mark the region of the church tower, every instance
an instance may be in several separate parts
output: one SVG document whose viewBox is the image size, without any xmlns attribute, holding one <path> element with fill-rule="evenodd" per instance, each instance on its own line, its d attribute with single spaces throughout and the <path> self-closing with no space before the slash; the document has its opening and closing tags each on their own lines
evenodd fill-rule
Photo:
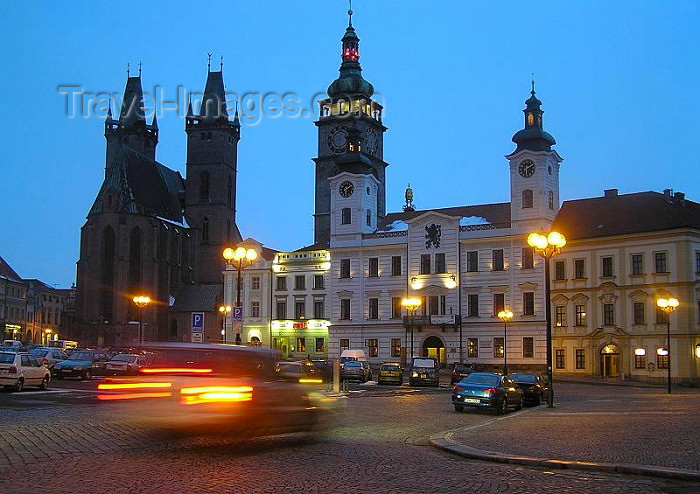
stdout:
<svg viewBox="0 0 700 494">
<path fill-rule="evenodd" d="M 319 102 L 319 119 L 316 123 L 318 130 L 318 155 L 315 159 L 315 190 L 314 239 L 315 243 L 329 243 L 331 231 L 331 184 L 328 179 L 342 172 L 342 164 L 338 162 L 340 157 L 347 152 L 350 128 L 359 133 L 363 153 L 373 174 L 378 179 L 376 213 L 377 219 L 381 220 L 386 214 L 385 170 L 388 165 L 383 159 L 383 136 L 387 129 L 382 123 L 382 115 L 383 107 L 373 99 L 374 87 L 362 77 L 362 71 L 359 61 L 359 39 L 352 24 L 353 11 L 349 10 L 349 25 L 342 39 L 342 60 L 339 77 L 327 88 L 328 99 Z"/>
<path fill-rule="evenodd" d="M 106 151 L 105 178 L 109 175 L 120 145 L 124 144 L 150 159 L 155 161 L 155 153 L 158 140 L 158 127 L 155 112 L 151 125 L 147 125 L 143 107 L 143 93 L 141 81 L 141 71 L 139 68 L 139 75 L 134 77 L 128 76 L 118 121 L 112 118 L 111 100 L 105 124 L 105 137 L 107 141 Z"/>
<path fill-rule="evenodd" d="M 517 146 L 514 152 L 505 157 L 509 160 L 510 172 L 511 206 L 511 220 L 514 231 L 520 232 L 537 231 L 542 229 L 546 231 L 555 218 L 559 210 L 559 171 L 562 158 L 552 147 L 557 141 L 543 129 L 541 102 L 535 95 L 535 83 L 533 79 L 532 84 L 531 97 L 525 101 L 526 107 L 523 111 L 525 119 L 524 128 L 515 133 L 512 140 Z"/>
<path fill-rule="evenodd" d="M 222 70 L 212 72 L 209 63 L 206 85 L 198 115 L 193 114 L 191 101 L 186 118 L 187 148 L 185 214 L 188 225 L 200 231 L 198 282 L 209 283 L 220 283 L 223 266 L 222 251 L 227 247 L 240 242 L 241 238 L 236 223 L 236 206 L 237 145 L 240 139 L 240 124 L 237 110 L 233 121 L 229 120 Z"/>
</svg>

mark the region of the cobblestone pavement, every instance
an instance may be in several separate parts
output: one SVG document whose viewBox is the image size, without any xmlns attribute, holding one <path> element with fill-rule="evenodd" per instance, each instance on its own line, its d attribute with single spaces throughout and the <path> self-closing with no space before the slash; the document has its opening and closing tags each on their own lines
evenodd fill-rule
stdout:
<svg viewBox="0 0 700 494">
<path fill-rule="evenodd" d="M 366 393 L 346 400 L 347 406 L 336 427 L 319 439 L 279 437 L 243 442 L 213 438 L 164 440 L 137 423 L 125 421 L 119 417 L 119 407 L 78 404 L 70 407 L 16 410 L 0 409 L 3 419 L 0 429 L 0 493 L 116 493 L 303 492 L 327 492 L 350 491 L 399 493 L 504 492 L 523 493 L 560 490 L 569 493 L 609 493 L 634 491 L 640 493 L 687 493 L 700 491 L 697 483 L 604 473 L 546 469 L 472 461 L 444 453 L 428 446 L 428 436 L 448 429 L 471 428 L 491 421 L 496 417 L 487 413 L 454 413 L 447 390 L 441 393 L 403 393 L 391 396 Z M 515 424 L 538 412 L 509 415 Z"/>
<path fill-rule="evenodd" d="M 696 390 L 678 390 L 670 395 L 659 389 L 624 387 L 606 387 L 575 384 L 562 385 L 553 410 L 543 406 L 528 409 L 514 421 L 507 416 L 502 421 L 495 418 L 486 425 L 458 430 L 451 433 L 450 438 L 460 443 L 484 450 L 532 457 L 589 462 L 647 465 L 700 471 L 700 431 L 697 426 L 697 412 L 700 408 L 700 393 Z"/>
</svg>

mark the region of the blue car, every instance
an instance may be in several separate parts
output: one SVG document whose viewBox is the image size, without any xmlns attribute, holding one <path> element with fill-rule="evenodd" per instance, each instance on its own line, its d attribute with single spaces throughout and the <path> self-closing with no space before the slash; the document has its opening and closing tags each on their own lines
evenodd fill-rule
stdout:
<svg viewBox="0 0 700 494">
<path fill-rule="evenodd" d="M 63 379 L 66 377 L 75 377 L 88 380 L 92 378 L 93 375 L 104 374 L 105 364 L 109 360 L 106 354 L 99 352 L 82 350 L 84 351 L 76 351 L 71 354 L 68 359 L 56 363 L 54 367 L 54 371 L 56 379 Z"/>
<path fill-rule="evenodd" d="M 493 373 L 472 373 L 454 386 L 452 394 L 452 402 L 456 411 L 461 412 L 466 407 L 491 408 L 500 413 L 506 413 L 509 407 L 521 410 L 523 403 L 523 392 L 510 377 Z"/>
</svg>

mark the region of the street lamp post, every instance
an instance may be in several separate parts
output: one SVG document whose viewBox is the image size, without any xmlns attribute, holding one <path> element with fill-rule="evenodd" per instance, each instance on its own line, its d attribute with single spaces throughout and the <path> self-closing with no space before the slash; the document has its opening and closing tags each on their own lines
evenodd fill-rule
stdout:
<svg viewBox="0 0 700 494">
<path fill-rule="evenodd" d="M 402 300 L 401 305 L 406 308 L 409 314 L 408 321 L 409 319 L 410 333 L 410 342 L 411 348 L 410 355 L 412 359 L 414 355 L 413 328 L 413 321 L 415 314 L 416 310 L 420 307 L 421 303 L 421 299 L 417 297 L 407 297 Z"/>
<path fill-rule="evenodd" d="M 230 248 L 224 249 L 223 254 L 226 264 L 233 266 L 237 271 L 237 286 L 236 307 L 241 308 L 241 274 L 242 270 L 249 266 L 251 266 L 258 257 L 258 253 L 255 249 L 242 246 L 238 246 L 236 249 Z M 239 332 L 236 332 L 235 339 L 235 344 L 241 344 L 241 337 Z"/>
<path fill-rule="evenodd" d="M 671 368 L 670 345 L 670 315 L 679 305 L 679 301 L 675 298 L 672 297 L 668 298 L 661 298 L 657 300 L 657 306 L 666 313 L 667 325 L 667 346 L 666 350 L 667 360 L 667 390 L 668 394 L 671 394 Z"/>
<path fill-rule="evenodd" d="M 147 296 L 135 296 L 132 301 L 138 306 L 139 310 L 139 321 L 138 342 L 138 346 L 141 346 L 143 339 L 143 327 L 142 314 L 143 308 L 147 306 L 152 300 Z"/>
<path fill-rule="evenodd" d="M 513 318 L 513 313 L 509 310 L 503 310 L 498 313 L 498 317 L 504 322 L 504 340 L 503 344 L 504 364 L 503 374 L 506 375 L 508 374 L 507 359 L 507 343 L 506 345 L 507 337 L 507 326 L 508 322 Z"/>
<path fill-rule="evenodd" d="M 229 305 L 221 305 L 218 309 L 222 317 L 222 331 L 221 329 L 222 340 L 225 345 L 226 342 L 226 320 L 228 316 L 232 311 L 232 307 Z"/>
<path fill-rule="evenodd" d="M 550 274 L 550 259 L 561 252 L 566 243 L 565 236 L 555 230 L 546 235 L 538 233 L 532 233 L 528 235 L 527 242 L 534 250 L 539 255 L 544 259 L 545 269 L 545 304 L 546 326 L 546 348 L 547 354 L 546 358 L 548 383 L 549 384 L 548 407 L 552 409 L 554 400 L 553 381 L 552 346 L 552 336 Z"/>
</svg>

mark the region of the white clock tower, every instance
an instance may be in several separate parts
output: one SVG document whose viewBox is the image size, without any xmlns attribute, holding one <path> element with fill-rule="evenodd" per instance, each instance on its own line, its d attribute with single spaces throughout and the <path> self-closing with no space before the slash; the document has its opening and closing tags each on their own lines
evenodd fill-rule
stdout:
<svg viewBox="0 0 700 494">
<path fill-rule="evenodd" d="M 557 143 L 552 136 L 543 130 L 541 103 L 536 97 L 533 80 L 531 95 L 526 101 L 525 116 L 525 126 L 514 135 L 512 140 L 517 146 L 514 152 L 505 157 L 509 160 L 510 172 L 511 206 L 511 226 L 514 232 L 528 232 L 548 229 L 550 224 L 554 221 L 559 209 L 559 170 L 562 159 L 558 152 L 550 147 Z"/>
</svg>

